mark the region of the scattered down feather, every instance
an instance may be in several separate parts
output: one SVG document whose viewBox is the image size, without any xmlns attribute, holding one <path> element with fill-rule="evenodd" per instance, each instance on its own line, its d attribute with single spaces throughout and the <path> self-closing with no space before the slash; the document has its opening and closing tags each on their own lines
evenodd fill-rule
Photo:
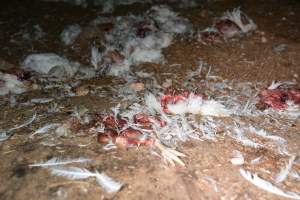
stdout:
<svg viewBox="0 0 300 200">
<path fill-rule="evenodd" d="M 65 44 L 63 45 L 71 45 L 76 39 L 82 31 L 80 25 L 76 24 L 72 25 L 70 25 L 66 27 L 63 31 L 60 36 L 61 37 L 61 41 Z"/>
<path fill-rule="evenodd" d="M 95 177 L 96 175 L 96 174 L 84 168 L 72 167 L 67 168 L 63 167 L 55 167 L 51 168 L 48 169 L 50 169 L 52 174 L 58 176 L 60 176 L 71 179 L 85 179 L 91 177 Z"/>
<path fill-rule="evenodd" d="M 288 198 L 295 199 L 300 199 L 300 198 L 299 194 L 292 192 L 285 192 L 282 190 L 273 185 L 269 182 L 265 180 L 260 178 L 257 174 L 252 174 L 252 173 L 241 168 L 240 170 L 240 174 L 247 180 L 256 186 L 264 190 L 274 194 Z"/>
<path fill-rule="evenodd" d="M 113 193 L 118 192 L 121 188 L 123 184 L 114 180 L 106 175 L 107 174 L 97 172 L 97 170 L 95 173 L 88 170 L 84 168 L 72 167 L 66 168 L 58 167 L 60 168 L 56 167 L 54 168 L 50 168 L 51 172 L 53 175 L 65 177 L 71 179 L 85 179 L 91 177 L 96 177 L 96 179 L 98 183 L 105 191 L 109 193 Z"/>
<path fill-rule="evenodd" d="M 113 193 L 118 192 L 121 188 L 123 184 L 114 180 L 110 177 L 105 174 L 106 173 L 101 173 L 101 174 L 97 172 L 96 173 L 96 179 L 98 183 L 105 191 L 109 193 Z"/>
<path fill-rule="evenodd" d="M 50 123 L 52 124 L 47 124 L 35 131 L 31 136 L 32 137 L 37 134 L 42 134 L 47 133 L 47 132 L 60 126 L 60 123 Z"/>
<path fill-rule="evenodd" d="M 37 117 L 36 112 L 35 112 L 31 118 L 24 122 L 24 123 L 13 128 L 10 128 L 10 129 L 6 131 L 0 132 L 0 142 L 6 140 L 13 135 L 12 131 L 19 129 L 31 124 L 36 118 Z"/>
<path fill-rule="evenodd" d="M 186 157 L 186 155 L 180 152 L 167 147 L 166 147 L 158 141 L 157 141 L 154 143 L 157 148 L 161 151 L 162 158 L 168 163 L 172 166 L 174 167 L 175 165 L 175 163 L 182 165 L 180 166 L 185 166 L 184 162 L 178 157 Z"/>
<path fill-rule="evenodd" d="M 158 113 L 162 113 L 162 110 L 161 105 L 154 95 L 151 93 L 147 93 L 144 98 L 145 99 L 145 103 L 148 109 L 153 113 L 157 112 Z"/>
<path fill-rule="evenodd" d="M 280 173 L 275 177 L 276 184 L 277 183 L 279 183 L 285 180 L 287 177 L 292 167 L 294 161 L 296 157 L 297 156 L 291 156 L 291 159 L 290 157 L 288 164 L 284 167 L 286 168 L 281 169 Z"/>
<path fill-rule="evenodd" d="M 103 56 L 96 47 L 92 47 L 91 50 L 91 63 L 94 67 L 94 69 L 98 69 L 99 68 L 99 64 Z"/>
<path fill-rule="evenodd" d="M 69 78 L 75 75 L 75 74 L 78 70 L 80 64 L 79 63 L 71 62 L 65 58 L 53 53 L 41 53 L 39 54 L 32 54 L 26 57 L 23 63 L 22 62 L 22 67 L 26 70 L 31 70 L 36 72 L 40 74 L 43 74 L 48 75 L 52 77 L 63 78 Z"/>
<path fill-rule="evenodd" d="M 20 81 L 18 80 L 17 76 L 10 74 L 8 74 L 0 72 L 0 96 L 5 95 L 11 93 L 16 94 L 20 94 L 27 91 L 29 88 Z"/>
</svg>

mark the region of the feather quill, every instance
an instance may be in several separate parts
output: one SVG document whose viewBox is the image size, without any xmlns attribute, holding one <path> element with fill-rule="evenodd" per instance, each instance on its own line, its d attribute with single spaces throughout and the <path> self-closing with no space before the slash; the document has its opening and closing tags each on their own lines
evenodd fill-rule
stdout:
<svg viewBox="0 0 300 200">
<path fill-rule="evenodd" d="M 64 165 L 72 163 L 82 163 L 89 162 L 92 160 L 82 157 L 75 159 L 60 159 L 56 157 L 53 157 L 53 158 L 43 163 L 38 163 L 29 165 L 29 167 L 51 167 L 60 165 Z"/>
<path fill-rule="evenodd" d="M 240 173 L 243 177 L 254 185 L 264 190 L 274 194 L 288 198 L 295 199 L 300 199 L 300 198 L 299 194 L 292 192 L 285 192 L 279 188 L 275 186 L 271 183 L 257 176 L 259 175 L 255 174 L 252 174 L 252 173 L 241 168 L 240 171 Z"/>
</svg>

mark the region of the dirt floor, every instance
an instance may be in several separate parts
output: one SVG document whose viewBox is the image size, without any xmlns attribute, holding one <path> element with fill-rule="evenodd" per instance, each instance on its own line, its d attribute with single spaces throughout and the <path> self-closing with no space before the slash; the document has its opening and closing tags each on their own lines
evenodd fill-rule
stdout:
<svg viewBox="0 0 300 200">
<path fill-rule="evenodd" d="M 191 140 L 181 144 L 176 148 L 187 156 L 183 159 L 185 167 L 178 165 L 174 167 L 168 166 L 158 157 L 150 153 L 152 148 L 143 146 L 124 150 L 119 149 L 104 151 L 101 144 L 97 143 L 96 135 L 88 135 L 76 134 L 51 140 L 51 135 L 33 137 L 29 137 L 36 129 L 49 122 L 60 122 L 68 118 L 75 107 L 84 107 L 91 111 L 109 111 L 111 107 L 118 103 L 118 93 L 109 89 L 112 84 L 122 85 L 122 80 L 111 77 L 102 77 L 83 81 L 81 85 L 92 88 L 101 87 L 100 93 L 90 93 L 84 96 L 78 96 L 56 99 L 49 104 L 26 104 L 30 99 L 37 98 L 55 97 L 63 92 L 56 89 L 44 89 L 27 92 L 18 96 L 16 105 L 12 107 L 9 102 L 9 96 L 0 97 L 0 130 L 6 130 L 29 119 L 35 110 L 39 118 L 29 126 L 16 130 L 11 138 L 0 143 L 0 199 L 40 199 L 164 199 L 285 199 L 259 189 L 243 178 L 239 172 L 240 166 L 233 165 L 230 161 L 234 149 L 244 153 L 245 161 L 242 168 L 255 172 L 263 169 L 270 172 L 260 175 L 269 181 L 284 166 L 287 159 L 267 149 L 254 149 L 242 146 L 224 132 L 219 132 L 216 140 Z M 183 84 L 183 78 L 188 70 L 195 70 L 199 59 L 212 66 L 212 74 L 234 82 L 249 82 L 255 86 L 258 81 L 266 87 L 274 80 L 295 80 L 299 87 L 300 63 L 300 2 L 295 0 L 281 1 L 270 0 L 264 1 L 239 1 L 203 1 L 198 7 L 185 10 L 175 10 L 191 21 L 195 29 L 201 30 L 213 23 L 214 18 L 220 16 L 226 10 L 239 7 L 258 24 L 258 30 L 250 35 L 236 38 L 228 42 L 212 45 L 205 45 L 190 37 L 178 37 L 163 53 L 167 62 L 160 64 L 143 64 L 133 70 L 142 70 L 154 73 L 160 85 L 167 78 L 177 85 Z M 0 51 L 1 65 L 12 65 L 18 67 L 25 57 L 31 53 L 52 52 L 64 55 L 68 58 L 89 66 L 90 46 L 94 38 L 101 37 L 101 26 L 99 35 L 82 35 L 73 48 L 66 48 L 60 41 L 59 34 L 66 25 L 77 23 L 84 26 L 99 15 L 101 9 L 97 7 L 82 8 L 62 3 L 49 3 L 29 0 L 13 1 L 0 1 Z M 102 171 L 125 184 L 117 194 L 106 194 L 92 178 L 84 180 L 71 180 L 53 175 L 45 168 L 29 168 L 29 164 L 47 160 L 53 157 L 75 158 L 81 156 L 91 158 L 92 162 L 81 165 L 91 170 Z M 275 119 L 280 121 L 279 125 L 270 123 L 265 129 L 285 139 L 290 153 L 299 156 L 300 148 L 300 119 L 292 121 L 284 119 Z M 22 38 L 23 30 L 30 30 L 34 24 L 39 24 L 47 35 L 40 40 L 27 41 Z M 299 179 L 290 177 L 276 186 L 285 191 L 300 193 Z M 151 6 L 135 4 L 134 5 L 118 7 L 114 15 L 123 15 L 131 12 L 140 14 Z M 266 119 L 257 117 L 246 117 L 244 120 L 256 126 Z M 263 155 L 263 161 L 256 165 L 250 165 L 251 160 Z M 300 174 L 300 162 L 296 157 L 293 169 Z M 273 48 L 285 43 L 286 47 L 282 52 L 276 52 Z M 54 105 L 57 112 L 50 114 L 46 111 Z M 47 141 L 48 145 L 43 145 Z M 52 141 L 54 145 L 49 145 Z"/>
</svg>

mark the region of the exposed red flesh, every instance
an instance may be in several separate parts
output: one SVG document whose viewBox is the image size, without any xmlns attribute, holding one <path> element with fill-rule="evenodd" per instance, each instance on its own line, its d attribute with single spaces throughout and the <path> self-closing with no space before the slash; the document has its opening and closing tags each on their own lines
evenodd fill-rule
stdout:
<svg viewBox="0 0 300 200">
<path fill-rule="evenodd" d="M 240 32 L 240 29 L 235 23 L 228 19 L 223 19 L 225 20 L 221 20 L 216 23 L 215 26 L 218 31 L 227 38 L 233 37 L 234 36 Z"/>
<path fill-rule="evenodd" d="M 298 89 L 291 89 L 287 90 L 281 89 L 275 89 L 269 90 L 271 89 L 266 89 L 262 91 L 261 92 L 259 96 L 260 98 L 260 102 L 268 106 L 278 110 L 283 110 L 287 108 L 288 107 L 287 102 L 287 101 L 291 101 L 296 104 L 300 104 L 300 90 Z"/>
</svg>

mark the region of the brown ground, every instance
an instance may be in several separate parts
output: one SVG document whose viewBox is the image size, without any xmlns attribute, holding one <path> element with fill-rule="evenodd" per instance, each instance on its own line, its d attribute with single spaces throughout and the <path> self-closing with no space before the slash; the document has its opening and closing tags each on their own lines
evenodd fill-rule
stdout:
<svg viewBox="0 0 300 200">
<path fill-rule="evenodd" d="M 19 130 L 8 140 L 0 143 L 0 199 L 103 199 L 107 198 L 118 199 L 283 199 L 261 190 L 243 179 L 239 174 L 239 167 L 232 165 L 229 161 L 232 155 L 232 151 L 237 149 L 247 153 L 246 162 L 260 155 L 265 155 L 268 159 L 263 163 L 265 168 L 278 172 L 283 163 L 278 162 L 281 157 L 271 156 L 271 152 L 253 152 L 236 144 L 233 140 L 221 134 L 217 141 L 190 142 L 180 145 L 179 150 L 188 156 L 183 159 L 187 167 L 165 167 L 158 158 L 150 154 L 148 147 L 132 148 L 127 151 L 117 150 L 104 152 L 93 136 L 80 136 L 72 138 L 61 138 L 58 146 L 48 147 L 40 144 L 43 138 L 31 139 L 27 136 L 42 125 L 48 122 L 58 122 L 67 117 L 75 106 L 83 105 L 90 110 L 108 110 L 112 102 L 107 98 L 88 95 L 88 96 L 63 99 L 55 102 L 62 108 L 57 114 L 46 115 L 47 106 L 24 106 L 18 105 L 12 109 L 6 104 L 1 105 L 0 128 L 7 129 L 31 117 L 33 108 L 39 113 L 39 120 L 28 127 Z M 182 15 L 190 19 L 195 27 L 202 29 L 211 24 L 214 17 L 220 16 L 225 10 L 239 6 L 257 23 L 259 31 L 247 37 L 239 38 L 231 42 L 210 46 L 206 46 L 194 40 L 188 39 L 177 39 L 172 46 L 164 50 L 165 57 L 168 63 L 164 65 L 143 65 L 146 71 L 163 72 L 174 72 L 174 68 L 167 67 L 171 64 L 181 64 L 176 70 L 177 75 L 183 74 L 189 69 L 195 69 L 197 59 L 201 59 L 213 66 L 213 73 L 226 79 L 233 80 L 269 83 L 273 80 L 296 80 L 299 84 L 300 66 L 300 1 L 231 1 L 227 0 L 201 4 L 201 6 L 187 11 L 181 11 Z M 13 65 L 18 66 L 25 56 L 34 52 L 54 52 L 66 55 L 68 58 L 88 64 L 90 48 L 87 42 L 80 43 L 81 51 L 64 48 L 60 43 L 59 34 L 65 26 L 74 23 L 78 23 L 83 26 L 99 15 L 99 8 L 92 8 L 84 9 L 58 3 L 44 3 L 26 0 L 28 1 L 0 1 L 0 57 Z M 45 169 L 31 169 L 26 166 L 31 163 L 46 160 L 54 156 L 69 157 L 85 156 L 95 160 L 91 163 L 84 165 L 88 168 L 102 170 L 116 179 L 125 183 L 123 189 L 114 196 L 104 193 L 94 180 L 72 181 L 62 178 L 53 176 Z M 300 126 L 298 120 L 294 126 L 281 132 L 280 136 L 284 137 L 287 141 L 290 152 L 300 154 Z M 47 34 L 44 40 L 32 42 L 23 42 L 20 33 L 35 24 L 39 24 Z M 34 91 L 20 96 L 20 101 L 25 103 L 27 99 L 47 97 L 52 91 Z M 288 191 L 300 192 L 299 183 L 289 179 L 280 186 Z M 143 10 L 148 6 L 134 5 L 117 9 L 117 14 L 123 14 L 130 10 L 136 12 Z M 89 81 L 83 81 L 83 85 L 93 84 L 103 86 L 111 84 L 113 80 L 101 78 Z M 279 54 L 273 51 L 273 47 L 279 44 L 287 44 L 287 50 Z M 211 177 L 217 182 L 218 192 L 214 190 L 213 185 L 204 177 Z M 300 170 L 300 164 L 296 159 L 295 169 Z M 264 43 L 260 42 L 263 36 L 268 40 Z M 255 124 L 259 124 L 259 119 L 252 119 Z M 78 144 L 90 144 L 79 148 Z M 88 38 L 93 36 L 83 36 Z"/>
</svg>

